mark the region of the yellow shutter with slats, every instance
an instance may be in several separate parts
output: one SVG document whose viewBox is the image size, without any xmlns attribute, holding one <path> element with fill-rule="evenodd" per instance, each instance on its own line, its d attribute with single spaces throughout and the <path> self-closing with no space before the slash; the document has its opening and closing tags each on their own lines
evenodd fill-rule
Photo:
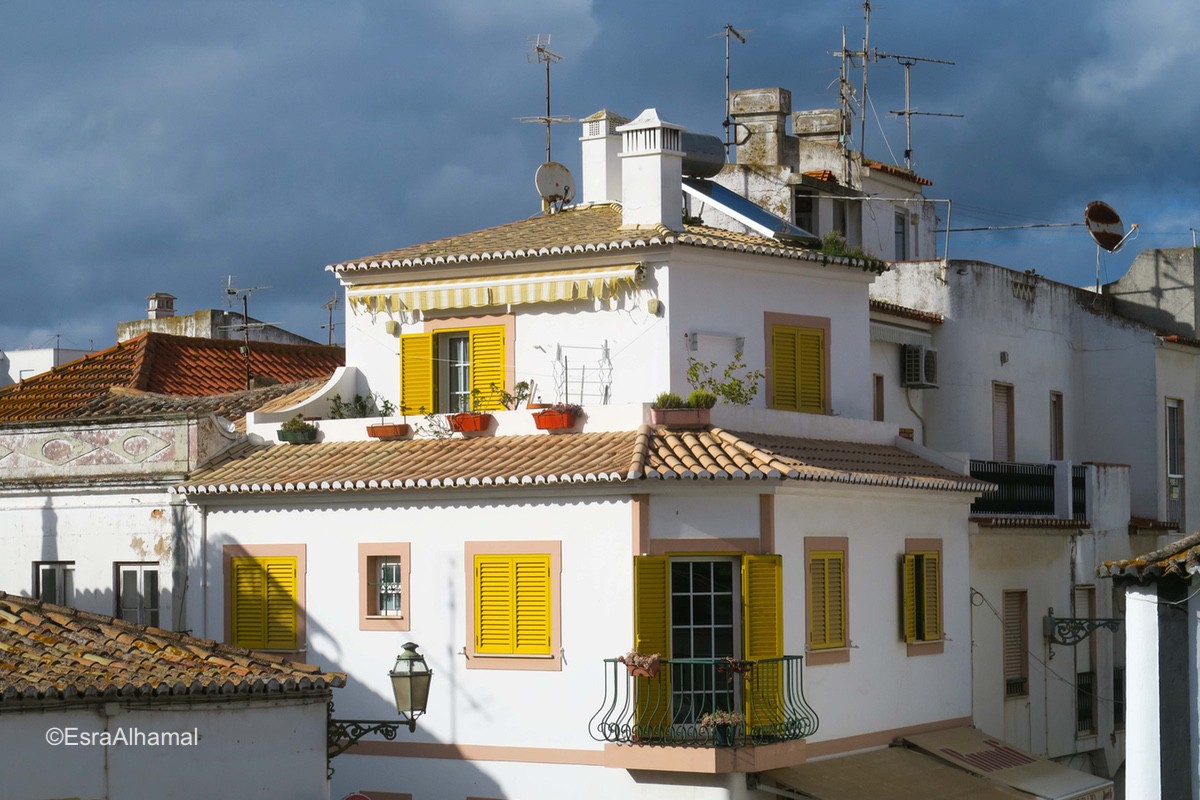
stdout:
<svg viewBox="0 0 1200 800">
<path fill-rule="evenodd" d="M 924 641 L 937 641 L 942 639 L 941 612 L 941 582 L 940 555 L 936 552 L 927 552 L 922 554 L 922 599 L 923 621 L 922 637 Z"/>
<path fill-rule="evenodd" d="M 1004 677 L 1006 681 L 1022 680 L 1028 677 L 1027 634 L 1027 593 L 1023 591 L 1004 591 L 1003 596 L 1003 657 Z M 1018 692 L 1006 690 L 1006 694 L 1025 694 L 1025 688 L 1023 684 Z"/>
<path fill-rule="evenodd" d="M 917 557 L 913 554 L 905 554 L 901 561 L 901 582 L 902 632 L 904 640 L 909 643 L 918 641 L 917 620 Z"/>
<path fill-rule="evenodd" d="M 657 653 L 664 660 L 670 657 L 670 562 L 666 556 L 636 556 L 634 560 L 634 650 L 647 655 Z M 639 679 L 636 686 L 637 715 L 635 725 L 648 735 L 651 730 L 662 730 L 671 723 L 671 702 L 670 669 L 664 666 L 655 678 Z"/>
<path fill-rule="evenodd" d="M 505 326 L 487 326 L 469 329 L 470 379 L 472 397 L 479 400 L 476 410 L 482 411 L 505 410 L 500 400 L 500 393 L 506 389 Z"/>
<path fill-rule="evenodd" d="M 771 407 L 779 409 L 801 411 L 811 413 L 825 413 L 826 383 L 827 379 L 825 359 L 825 331 L 820 328 L 781 326 L 772 326 L 771 356 L 773 396 L 770 401 Z"/>
<path fill-rule="evenodd" d="M 768 555 L 746 555 L 742 560 L 743 659 L 752 661 L 773 660 L 752 670 L 746 685 L 745 702 L 745 718 L 748 727 L 782 724 L 785 716 L 783 669 L 782 659 L 783 647 L 782 557 L 776 554 Z"/>
<path fill-rule="evenodd" d="M 846 647 L 845 612 L 845 555 L 840 551 L 817 551 L 809 554 L 809 646 L 815 649 Z"/>
<path fill-rule="evenodd" d="M 436 413 L 438 410 L 436 398 L 436 364 L 433 334 L 425 333 L 403 334 L 400 339 L 401 394 L 400 409 L 402 414 Z"/>
<path fill-rule="evenodd" d="M 551 557 L 547 554 L 525 554 L 521 555 L 475 555 L 475 649 L 477 653 L 499 655 L 547 655 L 551 654 L 552 598 Z"/>
<path fill-rule="evenodd" d="M 230 640 L 233 645 L 254 649 L 295 650 L 297 646 L 298 569 L 296 557 L 234 557 L 231 564 L 231 623 Z"/>
</svg>

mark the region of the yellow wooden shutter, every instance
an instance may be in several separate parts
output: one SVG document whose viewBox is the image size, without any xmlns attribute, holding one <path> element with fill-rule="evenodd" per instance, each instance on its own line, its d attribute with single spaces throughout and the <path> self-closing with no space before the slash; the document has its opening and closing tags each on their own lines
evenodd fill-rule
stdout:
<svg viewBox="0 0 1200 800">
<path fill-rule="evenodd" d="M 552 607 L 552 593 L 551 560 L 548 554 L 522 555 L 475 555 L 475 649 L 477 653 L 509 655 L 547 655 L 551 653 Z"/>
<path fill-rule="evenodd" d="M 906 554 L 902 557 L 901 566 L 902 614 L 902 631 L 904 640 L 911 643 L 917 641 L 917 590 L 916 586 L 917 560 L 916 556 L 912 554 Z"/>
<path fill-rule="evenodd" d="M 433 334 L 425 333 L 401 335 L 400 341 L 401 393 L 400 410 L 402 414 L 434 413 L 438 411 L 436 395 L 436 364 Z"/>
<path fill-rule="evenodd" d="M 941 582 L 940 555 L 936 552 L 927 552 L 923 554 L 922 585 L 923 624 L 922 637 L 923 641 L 937 641 L 942 639 L 941 612 Z"/>
<path fill-rule="evenodd" d="M 782 326 L 772 326 L 772 348 L 773 396 L 771 400 L 771 407 L 786 410 L 800 410 L 797 372 L 797 350 L 798 346 L 796 329 Z"/>
<path fill-rule="evenodd" d="M 236 557 L 232 559 L 231 616 L 231 643 L 245 648 L 262 649 L 293 650 L 297 648 L 298 572 L 296 557 Z"/>
<path fill-rule="evenodd" d="M 1021 680 L 1021 685 L 1011 689 L 1006 685 L 1006 695 L 1023 695 L 1027 692 L 1024 681 L 1028 676 L 1027 595 L 1026 591 L 1004 591 L 1003 596 L 1003 655 L 1004 677 L 1007 682 Z"/>
<path fill-rule="evenodd" d="M 505 326 L 488 326 L 469 329 L 470 371 L 470 380 L 473 402 L 476 396 L 479 400 L 478 411 L 505 410 L 500 400 L 500 392 L 506 389 L 505 336 Z"/>
<path fill-rule="evenodd" d="M 634 560 L 634 650 L 647 655 L 658 653 L 664 661 L 670 657 L 670 562 L 666 556 L 636 556 Z M 665 730 L 671 723 L 671 702 L 670 670 L 667 664 L 655 678 L 637 679 L 636 690 L 637 716 L 634 725 L 648 738 Z"/>
<path fill-rule="evenodd" d="M 845 562 L 844 553 L 837 551 L 820 551 L 809 554 L 809 618 L 810 646 L 816 649 L 846 647 L 845 614 Z"/>
<path fill-rule="evenodd" d="M 818 328 L 798 328 L 796 332 L 797 350 L 798 402 L 799 410 L 811 413 L 825 413 L 825 384 L 826 380 L 825 357 L 825 330 Z"/>
<path fill-rule="evenodd" d="M 757 662 L 746 684 L 745 699 L 745 717 L 748 728 L 781 725 L 785 720 L 783 645 L 782 558 L 776 554 L 743 556 L 742 565 L 743 659 Z"/>
</svg>

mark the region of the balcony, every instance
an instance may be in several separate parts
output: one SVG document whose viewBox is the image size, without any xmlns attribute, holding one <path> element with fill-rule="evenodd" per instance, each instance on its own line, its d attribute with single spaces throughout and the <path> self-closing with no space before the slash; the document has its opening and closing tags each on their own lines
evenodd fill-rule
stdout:
<svg viewBox="0 0 1200 800">
<path fill-rule="evenodd" d="M 593 739 L 615 744 L 709 747 L 736 747 L 770 745 L 805 739 L 817 731 L 818 717 L 803 696 L 801 655 L 752 662 L 724 659 L 685 659 L 663 660 L 657 676 L 631 676 L 625 664 L 613 659 L 605 659 L 605 694 L 603 704 L 588 724 Z M 741 720 L 731 725 L 703 725 L 704 716 L 719 711 L 736 711 Z"/>
<path fill-rule="evenodd" d="M 976 516 L 1003 517 L 1039 517 L 1081 520 L 1087 519 L 1086 504 L 1087 466 L 1062 462 L 1037 464 L 990 461 L 971 459 L 970 472 L 972 477 L 995 484 L 996 488 L 978 498 L 971 506 L 971 515 Z"/>
</svg>

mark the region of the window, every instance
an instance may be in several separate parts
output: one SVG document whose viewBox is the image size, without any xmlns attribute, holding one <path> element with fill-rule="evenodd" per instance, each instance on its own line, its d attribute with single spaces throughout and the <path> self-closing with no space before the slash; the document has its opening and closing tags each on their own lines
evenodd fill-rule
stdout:
<svg viewBox="0 0 1200 800">
<path fill-rule="evenodd" d="M 1050 459 L 1060 461 L 1064 459 L 1064 434 L 1063 411 L 1063 395 L 1059 392 L 1051 391 L 1050 396 Z"/>
<path fill-rule="evenodd" d="M 817 227 L 816 205 L 817 199 L 814 189 L 796 189 L 794 197 L 794 224 L 798 227 L 815 235 L 819 235 Z"/>
<path fill-rule="evenodd" d="M 638 723 L 647 727 L 697 723 L 703 714 L 718 708 L 734 710 L 739 702 L 737 686 L 716 679 L 715 660 L 729 656 L 753 661 L 783 657 L 782 591 L 782 561 L 779 555 L 745 555 L 738 557 L 697 556 L 693 557 L 643 556 L 635 557 L 635 650 L 680 661 L 680 668 L 658 673 L 660 681 L 669 681 L 670 711 L 657 705 L 652 708 L 639 696 Z M 778 704 L 781 688 L 765 678 L 750 688 L 755 698 L 740 698 L 748 717 L 752 709 L 769 717 Z"/>
<path fill-rule="evenodd" d="M 405 631 L 410 630 L 409 576 L 410 572 L 410 545 L 406 543 L 360 543 L 358 547 L 360 586 L 359 601 L 360 611 L 359 630 L 382 630 Z"/>
<path fill-rule="evenodd" d="M 1123 729 L 1125 725 L 1125 670 L 1123 666 L 1113 666 L 1113 724 L 1116 729 Z"/>
<path fill-rule="evenodd" d="M 903 210 L 896 210 L 894 216 L 894 258 L 897 260 L 903 260 L 907 258 L 907 213 Z"/>
<path fill-rule="evenodd" d="M 1013 414 L 1013 385 L 993 382 L 993 411 L 992 415 L 993 431 L 993 460 L 1007 462 L 1015 460 L 1015 451 Z"/>
<path fill-rule="evenodd" d="M 873 417 L 874 421 L 885 421 L 885 416 L 884 376 L 879 374 L 873 374 Z"/>
<path fill-rule="evenodd" d="M 502 324 L 401 335 L 400 340 L 401 378 L 401 412 L 406 413 L 451 413 L 475 410 L 495 410 L 503 408 L 499 395 L 506 386 L 506 327 Z"/>
<path fill-rule="evenodd" d="M 261 555 L 250 552 L 251 548 L 226 546 L 228 615 L 227 638 L 232 645 L 261 650 L 298 650 L 303 642 L 301 627 L 302 573 L 298 556 L 273 553 L 287 548 L 276 546 L 260 546 Z"/>
<path fill-rule="evenodd" d="M 847 610 L 847 557 L 848 539 L 844 537 L 806 537 L 805 542 L 805 557 L 807 565 L 807 646 L 810 651 L 807 661 L 809 665 L 842 662 L 849 660 L 849 648 Z M 819 653 L 817 651 L 843 650 L 839 653 Z"/>
<path fill-rule="evenodd" d="M 1184 425 L 1182 401 L 1177 399 L 1167 399 L 1165 412 L 1166 420 L 1166 470 L 1167 492 L 1167 519 L 1182 525 L 1184 521 Z"/>
<path fill-rule="evenodd" d="M 942 589 L 941 540 L 927 539 L 911 539 L 906 541 L 906 551 L 901 560 L 902 616 L 903 639 L 910 645 L 910 655 L 942 651 L 919 647 L 926 643 L 938 643 L 939 647 L 943 638 L 942 615 Z"/>
<path fill-rule="evenodd" d="M 1003 660 L 1005 687 L 1005 698 L 1028 696 L 1028 628 L 1027 591 L 1004 591 L 1003 596 Z"/>
<path fill-rule="evenodd" d="M 69 561 L 42 562 L 34 562 L 34 595 L 37 599 L 50 603 L 66 606 L 72 605 L 74 598 L 74 561 Z"/>
<path fill-rule="evenodd" d="M 769 358 L 767 381 L 768 404 L 771 408 L 823 414 L 828 410 L 827 364 L 828 358 L 829 320 L 824 318 L 768 313 L 766 319 Z"/>
<path fill-rule="evenodd" d="M 469 629 L 472 633 L 468 668 L 537 669 L 561 670 L 560 646 L 559 579 L 561 568 L 561 542 L 467 542 L 466 559 L 469 572 Z"/>
<path fill-rule="evenodd" d="M 1092 636 L 1074 648 L 1076 679 L 1076 716 L 1078 736 L 1090 736 L 1096 734 L 1097 724 L 1097 681 L 1095 668 L 1096 660 L 1096 636 Z M 1076 585 L 1073 592 L 1074 616 L 1080 619 L 1093 619 L 1095 615 L 1095 587 L 1091 585 Z"/>
<path fill-rule="evenodd" d="M 157 562 L 150 563 L 114 564 L 116 575 L 116 616 L 128 622 L 155 627 L 159 627 L 159 575 Z"/>
</svg>

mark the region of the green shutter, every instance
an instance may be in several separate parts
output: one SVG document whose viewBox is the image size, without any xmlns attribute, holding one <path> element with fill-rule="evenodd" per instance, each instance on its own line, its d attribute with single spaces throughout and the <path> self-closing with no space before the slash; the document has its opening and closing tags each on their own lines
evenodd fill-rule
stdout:
<svg viewBox="0 0 1200 800">
<path fill-rule="evenodd" d="M 902 634 L 904 641 L 911 643 L 918 641 L 917 626 L 917 557 L 913 554 L 904 554 L 901 561 L 901 584 Z"/>
<path fill-rule="evenodd" d="M 402 414 L 434 413 L 438 411 L 435 389 L 436 385 L 436 365 L 433 334 L 425 333 L 401 335 L 400 342 L 401 391 L 400 410 Z"/>
<path fill-rule="evenodd" d="M 297 650 L 298 569 L 296 557 L 234 557 L 231 564 L 231 623 L 230 640 L 233 645 L 252 649 Z"/>
<path fill-rule="evenodd" d="M 470 371 L 470 378 L 472 397 L 479 399 L 478 411 L 505 410 L 500 398 L 500 393 L 506 389 L 505 336 L 505 326 L 487 326 L 469 329 Z"/>
</svg>

